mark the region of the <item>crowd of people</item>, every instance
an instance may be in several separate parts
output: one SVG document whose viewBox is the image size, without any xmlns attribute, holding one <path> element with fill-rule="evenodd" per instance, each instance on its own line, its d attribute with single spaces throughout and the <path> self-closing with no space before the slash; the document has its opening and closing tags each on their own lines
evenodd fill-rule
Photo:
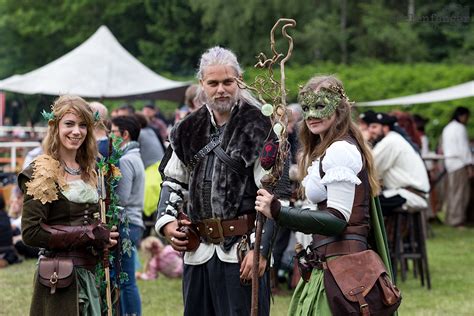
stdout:
<svg viewBox="0 0 474 316">
<path fill-rule="evenodd" d="M 340 275 L 332 267 L 348 268 L 348 259 L 363 254 L 369 266 L 379 266 L 371 253 L 371 198 L 378 197 L 383 215 L 388 222 L 396 209 L 424 209 L 430 219 L 436 211 L 430 198 L 436 184 L 430 162 L 422 159 L 430 151 L 424 129 L 425 119 L 402 112 L 380 113 L 369 111 L 357 115 L 341 81 L 333 76 L 315 76 L 299 91 L 298 104 L 290 105 L 287 133 L 291 148 L 282 183 L 272 191 L 261 184 L 268 172 L 259 159 L 270 135 L 275 142 L 281 136 L 273 132 L 270 119 L 263 114 L 255 97 L 238 83 L 243 73 L 236 56 L 228 49 L 213 46 L 201 56 L 197 77 L 199 84 L 190 86 L 186 92 L 185 105 L 177 111 L 173 128 L 155 105 L 146 104 L 140 112 L 128 103 L 112 111 L 110 117 L 105 105 L 73 96 L 61 96 L 54 102 L 48 121 L 48 132 L 40 147 L 30 154 L 18 179 L 17 208 L 11 219 L 6 213 L 4 201 L 0 198 L 0 268 L 21 261 L 21 257 L 40 257 L 31 306 L 31 315 L 48 315 L 59 312 L 69 315 L 100 315 L 101 303 L 95 281 L 95 266 L 99 261 L 99 253 L 115 248 L 119 240 L 130 239 L 132 251 L 122 256 L 121 269 L 129 275 L 120 286 L 119 310 L 122 315 L 142 315 L 142 309 L 137 280 L 155 280 L 160 273 L 168 277 L 182 277 L 184 315 L 250 315 L 252 306 L 252 272 L 254 265 L 255 220 L 257 210 L 265 216 L 258 265 L 258 315 L 269 315 L 271 291 L 278 287 L 278 274 L 270 274 L 271 266 L 277 271 L 286 268 L 284 254 L 294 232 L 306 251 L 294 253 L 301 265 L 296 273 L 302 277 L 295 289 L 288 315 L 329 315 L 381 309 L 382 314 L 391 314 L 400 305 L 400 293 L 388 279 L 383 285 L 390 289 L 389 305 L 373 303 L 382 300 L 381 293 L 369 292 L 373 300 L 368 304 L 358 296 L 356 304 L 344 299 L 339 290 Z M 445 223 L 462 229 L 466 225 L 470 178 L 474 175 L 472 156 L 466 126 L 470 114 L 468 108 L 460 107 L 454 111 L 452 120 L 443 130 L 441 147 L 447 174 L 447 186 L 443 193 L 447 203 Z M 117 164 L 122 175 L 115 188 L 125 225 L 110 228 L 100 222 L 101 201 L 95 162 L 111 155 L 110 138 L 118 139 L 122 155 Z M 74 276 L 65 287 L 41 281 L 43 271 L 70 263 L 74 268 Z M 354 273 L 367 273 L 364 266 L 353 266 Z M 146 256 L 144 267 L 139 267 L 139 255 Z M 388 273 L 382 263 L 380 273 Z"/>
</svg>

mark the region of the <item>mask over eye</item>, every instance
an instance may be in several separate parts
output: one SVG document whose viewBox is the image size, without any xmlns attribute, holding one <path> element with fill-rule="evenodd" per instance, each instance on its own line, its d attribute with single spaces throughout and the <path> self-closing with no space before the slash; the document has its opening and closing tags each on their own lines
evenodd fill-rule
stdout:
<svg viewBox="0 0 474 316">
<path fill-rule="evenodd" d="M 337 94 L 329 90 L 321 89 L 317 92 L 311 90 L 305 91 L 300 93 L 298 100 L 301 105 L 303 111 L 303 115 L 305 120 L 312 118 L 323 119 L 331 117 L 335 111 L 341 100 L 341 97 Z"/>
</svg>

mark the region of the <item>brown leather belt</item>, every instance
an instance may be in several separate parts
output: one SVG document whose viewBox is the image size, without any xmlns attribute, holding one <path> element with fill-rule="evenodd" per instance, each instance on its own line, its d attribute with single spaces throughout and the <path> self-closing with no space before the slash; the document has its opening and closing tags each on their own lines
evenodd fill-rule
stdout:
<svg viewBox="0 0 474 316">
<path fill-rule="evenodd" d="M 54 256 L 60 258 L 68 258 L 72 259 L 73 263 L 74 266 L 84 268 L 94 272 L 96 264 L 97 264 L 98 260 L 94 255 L 86 251 L 75 250 L 77 251 L 59 252 L 55 253 Z"/>
<path fill-rule="evenodd" d="M 195 223 L 198 234 L 206 241 L 211 243 L 218 244 L 224 241 L 224 237 L 237 236 L 241 236 L 247 233 L 254 228 L 255 214 L 246 214 L 235 219 L 223 220 L 219 218 L 212 218 L 203 220 Z"/>
<path fill-rule="evenodd" d="M 327 257 L 339 255 L 344 255 L 363 251 L 368 249 L 367 238 L 363 236 L 356 234 L 344 234 L 346 235 L 329 237 L 318 241 L 313 241 L 311 248 L 314 253 L 319 257 L 325 258 Z"/>
</svg>

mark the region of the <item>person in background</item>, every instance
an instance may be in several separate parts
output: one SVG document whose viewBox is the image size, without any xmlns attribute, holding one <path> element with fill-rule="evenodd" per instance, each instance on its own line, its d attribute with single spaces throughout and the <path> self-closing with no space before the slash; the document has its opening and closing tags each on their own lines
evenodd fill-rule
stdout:
<svg viewBox="0 0 474 316">
<path fill-rule="evenodd" d="M 135 117 L 141 125 L 140 134 L 138 140 L 140 147 L 140 153 L 145 169 L 145 190 L 144 197 L 143 220 L 145 226 L 145 230 L 143 236 L 146 237 L 150 235 L 156 221 L 156 208 L 158 201 L 162 181 L 160 173 L 158 171 L 159 166 L 164 154 L 164 150 L 155 132 L 148 126 L 148 122 L 146 118 L 142 113 L 135 113 Z"/>
<path fill-rule="evenodd" d="M 442 136 L 442 149 L 445 156 L 445 166 L 447 173 L 447 200 L 446 217 L 445 222 L 451 226 L 463 228 L 466 220 L 466 214 L 470 196 L 470 185 L 469 178 L 474 177 L 473 160 L 472 153 L 470 149 L 469 140 L 466 126 L 469 120 L 470 112 L 466 107 L 457 107 L 453 113 L 451 122 L 443 129 Z"/>
<path fill-rule="evenodd" d="M 147 118 L 150 126 L 155 130 L 157 130 L 159 133 L 160 142 L 164 145 L 168 137 L 168 123 L 166 119 L 162 114 L 156 107 L 154 104 L 150 103 L 143 107 L 142 112 Z"/>
<path fill-rule="evenodd" d="M 115 114 L 113 115 L 116 115 L 111 117 L 120 116 L 130 116 L 134 114 L 135 113 L 135 109 L 132 105 L 127 103 L 128 104 L 124 104 L 114 111 Z"/>
<path fill-rule="evenodd" d="M 180 252 L 176 251 L 169 245 L 164 246 L 160 239 L 153 236 L 150 236 L 142 240 L 141 245 L 142 252 L 146 253 L 149 257 L 146 261 L 144 272 L 137 272 L 137 279 L 146 280 L 154 280 L 158 278 L 158 273 L 161 273 L 167 277 L 172 278 L 177 278 L 182 276 L 183 268 L 183 260 Z"/>
<path fill-rule="evenodd" d="M 125 253 L 122 257 L 122 271 L 128 274 L 128 279 L 121 283 L 120 288 L 120 304 L 122 314 L 129 315 L 141 315 L 141 301 L 135 277 L 135 265 L 137 253 L 143 233 L 144 227 L 142 216 L 143 211 L 145 179 L 145 169 L 141 158 L 138 140 L 140 132 L 140 124 L 134 116 L 119 116 L 111 119 L 111 133 L 116 136 L 121 138 L 122 142 L 119 145 L 123 153 L 119 161 L 122 176 L 118 183 L 116 192 L 119 199 L 119 204 L 123 209 L 123 216 L 128 220 L 128 230 L 125 224 L 120 226 L 120 238 L 129 238 L 133 248 L 130 254 Z"/>
<path fill-rule="evenodd" d="M 184 105 L 177 110 L 176 109 L 175 116 L 175 124 L 182 119 L 188 114 L 197 110 L 203 105 L 203 103 L 198 96 L 199 90 L 199 85 L 195 84 L 192 84 L 187 88 L 185 92 Z"/>
<path fill-rule="evenodd" d="M 51 288 L 40 283 L 37 275 L 35 279 L 30 311 L 30 315 L 101 315 L 101 301 L 96 285 L 95 267 L 98 261 L 98 250 L 111 247 L 117 244 L 118 233 L 110 231 L 100 223 L 99 197 L 97 190 L 97 174 L 95 169 L 97 153 L 97 146 L 93 135 L 94 123 L 94 116 L 87 102 L 80 97 L 65 95 L 60 97 L 54 102 L 48 123 L 48 131 L 44 141 L 44 154 L 39 156 L 25 169 L 18 175 L 18 183 L 24 195 L 24 199 L 21 224 L 23 240 L 29 246 L 45 248 L 39 263 L 40 268 L 49 262 L 46 258 L 60 258 L 74 264 L 74 278 L 72 284 L 63 288 L 56 288 L 55 293 L 51 295 Z"/>
<path fill-rule="evenodd" d="M 394 130 L 396 121 L 395 117 L 382 113 L 377 113 L 369 125 L 369 129 L 371 140 L 374 145 L 373 150 L 373 155 L 375 164 L 375 168 L 383 185 L 382 193 L 379 197 L 383 212 L 386 216 L 391 215 L 393 210 L 399 207 L 418 208 L 427 208 L 427 194 L 430 190 L 430 186 L 427 171 L 421 157 L 404 137 Z"/>
<path fill-rule="evenodd" d="M 374 120 L 373 119 L 376 114 L 373 110 L 369 110 L 367 111 L 359 114 L 358 119 L 358 126 L 364 138 L 367 142 L 370 142 L 369 123 Z"/>
<path fill-rule="evenodd" d="M 5 202 L 2 195 L 0 193 L 0 268 L 3 268 L 11 264 L 21 262 L 16 252 L 15 248 L 13 244 L 13 232 L 9 217 L 5 209 Z"/>
<path fill-rule="evenodd" d="M 399 111 L 393 111 L 389 114 L 397 118 L 397 122 L 399 127 L 405 131 L 412 143 L 413 142 L 416 146 L 417 150 L 421 155 L 421 147 L 422 145 L 420 135 L 417 130 L 415 121 L 414 120 L 411 114 L 405 112 Z"/>
<path fill-rule="evenodd" d="M 100 160 L 101 157 L 109 157 L 109 145 L 107 124 L 108 116 L 108 111 L 106 107 L 101 103 L 95 101 L 89 103 L 90 106 L 94 114 L 98 112 L 99 120 L 94 129 L 94 136 L 95 136 L 98 148 L 98 152 L 100 155 L 98 159 Z"/>
<path fill-rule="evenodd" d="M 414 114 L 413 117 L 416 127 L 417 133 L 419 136 L 421 143 L 421 152 L 422 156 L 428 154 L 430 150 L 429 145 L 429 140 L 425 132 L 425 127 L 427 123 L 429 120 L 417 114 Z"/>
</svg>

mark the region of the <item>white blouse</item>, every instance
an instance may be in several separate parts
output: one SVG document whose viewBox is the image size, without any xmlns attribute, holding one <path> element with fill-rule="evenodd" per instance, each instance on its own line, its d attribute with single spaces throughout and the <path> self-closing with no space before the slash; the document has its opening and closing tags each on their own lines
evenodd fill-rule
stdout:
<svg viewBox="0 0 474 316">
<path fill-rule="evenodd" d="M 314 160 L 308 170 L 307 176 L 303 179 L 302 183 L 305 189 L 305 193 L 308 200 L 315 204 L 323 201 L 327 199 L 327 206 L 336 209 L 341 212 L 347 221 L 349 221 L 355 196 L 355 186 L 361 184 L 361 180 L 356 176 L 362 170 L 362 158 L 360 153 L 356 146 L 345 141 L 337 141 L 329 146 L 322 161 L 322 169 L 326 175 L 321 179 L 319 171 L 320 158 Z"/>
</svg>

